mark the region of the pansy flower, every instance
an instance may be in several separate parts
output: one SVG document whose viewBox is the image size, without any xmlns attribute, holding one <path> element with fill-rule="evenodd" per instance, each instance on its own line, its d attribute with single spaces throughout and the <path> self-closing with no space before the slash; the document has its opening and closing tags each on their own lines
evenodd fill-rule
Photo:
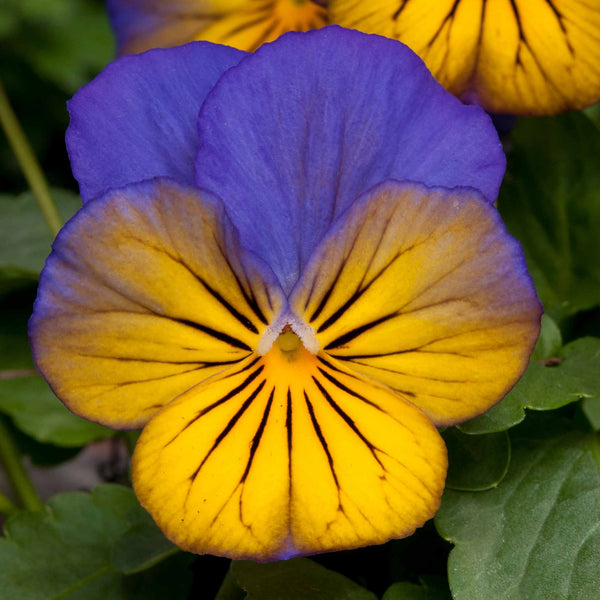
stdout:
<svg viewBox="0 0 600 600">
<path fill-rule="evenodd" d="M 307 0 L 179 0 L 175 2 L 163 2 L 159 0 L 109 0 L 108 5 L 120 53 L 138 52 L 154 47 L 167 47 L 197 39 L 203 39 L 253 51 L 262 43 L 273 40 L 287 30 L 306 30 L 323 26 L 327 21 L 366 32 L 378 34 L 402 41 L 420 55 L 436 78 L 452 93 L 469 103 L 476 103 L 493 113 L 519 115 L 546 115 L 587 107 L 600 99 L 600 0 L 371 0 L 329 0 L 329 11 Z"/>
<path fill-rule="evenodd" d="M 462 104 L 436 83 L 420 59 L 401 43 L 331 26 L 305 34 L 291 33 L 251 54 L 203 42 L 118 59 L 70 102 L 69 152 L 85 205 L 58 235 L 42 275 L 30 329 L 35 362 L 56 393 L 73 412 L 115 428 L 144 428 L 132 459 L 133 486 L 141 502 L 172 541 L 192 552 L 265 560 L 363 546 L 409 535 L 435 513 L 443 490 L 447 458 L 437 427 L 467 420 L 497 403 L 523 373 L 539 330 L 540 308 L 519 244 L 508 235 L 493 204 L 506 165 L 497 134 L 483 110 Z"/>
<path fill-rule="evenodd" d="M 324 26 L 327 22 L 327 13 L 325 8 L 313 0 L 108 0 L 107 5 L 112 25 L 116 33 L 118 52 L 122 54 L 136 53 L 157 47 L 169 47 L 196 40 L 203 40 L 229 45 L 247 51 L 253 51 L 264 43 L 272 41 L 287 31 L 306 31 Z"/>
<path fill-rule="evenodd" d="M 329 0 L 331 21 L 366 32 L 384 35 L 404 42 L 422 57 L 433 74 L 449 91 L 467 101 L 480 104 L 489 112 L 518 115 L 548 115 L 589 106 L 600 99 L 600 0 L 374 0 L 368 3 L 361 0 Z"/>
</svg>

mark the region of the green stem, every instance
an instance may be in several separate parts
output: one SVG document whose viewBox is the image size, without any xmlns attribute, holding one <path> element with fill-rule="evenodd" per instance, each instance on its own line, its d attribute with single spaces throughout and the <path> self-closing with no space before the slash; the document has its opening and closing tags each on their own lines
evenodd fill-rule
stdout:
<svg viewBox="0 0 600 600">
<path fill-rule="evenodd" d="M 16 446 L 13 438 L 3 418 L 0 417 L 0 460 L 5 470 L 8 479 L 15 493 L 21 502 L 24 508 L 30 510 L 39 510 L 44 507 L 37 492 L 31 482 L 21 460 L 21 456 Z"/>
<path fill-rule="evenodd" d="M 35 197 L 53 236 L 57 234 L 62 226 L 62 220 L 50 194 L 49 187 L 43 173 L 24 132 L 11 106 L 3 86 L 0 81 L 0 122 L 27 181 Z"/>
<path fill-rule="evenodd" d="M 14 512 L 18 510 L 12 501 L 4 494 L 0 491 L 0 515 L 8 516 Z"/>
</svg>

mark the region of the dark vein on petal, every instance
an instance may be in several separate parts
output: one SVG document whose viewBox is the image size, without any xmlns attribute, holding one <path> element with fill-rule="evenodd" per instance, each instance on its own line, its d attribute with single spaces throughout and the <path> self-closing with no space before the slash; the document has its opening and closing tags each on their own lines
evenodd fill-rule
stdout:
<svg viewBox="0 0 600 600">
<path fill-rule="evenodd" d="M 203 409 L 189 422 L 164 446 L 165 448 L 169 445 L 180 435 L 191 426 L 200 418 L 232 398 L 242 391 L 247 387 L 257 378 L 264 368 L 262 364 L 239 385 L 224 396 Z"/>
<path fill-rule="evenodd" d="M 347 343 L 360 335 L 382 323 L 383 323 L 397 316 L 396 312 L 386 315 L 359 327 L 353 329 L 335 339 L 326 346 L 324 350 L 329 350 L 337 348 Z"/>
<path fill-rule="evenodd" d="M 328 373 L 323 369 L 319 367 L 318 369 L 321 374 L 333 384 L 341 390 L 350 395 L 362 401 L 381 412 L 385 412 L 379 406 L 358 393 L 349 388 L 337 379 L 332 375 Z"/>
<path fill-rule="evenodd" d="M 373 457 L 382 469 L 386 472 L 384 467 L 376 453 L 377 447 L 372 444 L 362 433 L 348 414 L 344 412 L 339 405 L 335 402 L 330 394 L 323 386 L 317 378 L 313 376 L 312 378 L 314 382 L 323 396 L 329 404 L 346 423 L 350 428 L 354 432 L 370 451 Z"/>
<path fill-rule="evenodd" d="M 266 384 L 266 380 L 263 380 L 244 402 L 242 405 L 230 420 L 223 431 L 219 435 L 197 469 L 191 477 L 192 481 L 194 480 L 204 465 L 211 455 L 225 438 L 229 434 L 241 417 L 246 411 L 253 401 L 262 390 Z"/>
<path fill-rule="evenodd" d="M 287 393 L 287 397 L 286 420 L 285 424 L 287 436 L 288 458 L 288 472 L 290 492 L 290 499 L 291 497 L 292 467 L 292 446 L 293 440 L 292 417 L 292 397 L 290 388 L 288 387 Z"/>
<path fill-rule="evenodd" d="M 252 444 L 250 449 L 250 453 L 246 468 L 240 480 L 240 484 L 245 482 L 250 470 L 257 450 L 264 432 L 274 398 L 275 388 L 272 388 L 263 416 L 253 439 Z"/>
<path fill-rule="evenodd" d="M 340 485 L 337 476 L 333 459 L 324 436 L 315 415 L 313 407 L 305 390 L 304 392 L 304 396 L 314 430 L 325 453 L 327 458 L 330 470 L 339 494 L 340 490 Z"/>
</svg>

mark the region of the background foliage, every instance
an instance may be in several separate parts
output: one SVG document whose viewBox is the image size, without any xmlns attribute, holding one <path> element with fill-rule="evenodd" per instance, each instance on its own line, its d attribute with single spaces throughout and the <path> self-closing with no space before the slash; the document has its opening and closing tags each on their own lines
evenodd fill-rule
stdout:
<svg viewBox="0 0 600 600">
<path fill-rule="evenodd" d="M 499 405 L 475 420 L 444 432 L 450 455 L 448 485 L 438 517 L 409 538 L 374 547 L 264 565 L 182 553 L 164 538 L 129 489 L 126 471 L 104 475 L 102 479 L 119 481 L 87 491 L 65 491 L 50 498 L 42 508 L 35 489 L 19 498 L 5 484 L 6 502 L 0 508 L 8 516 L 0 543 L 0 599 L 79 599 L 188 598 L 270 600 L 280 599 L 383 600 L 589 599 L 600 597 L 600 313 L 600 105 L 583 112 L 544 119 L 521 119 L 503 139 L 510 163 L 497 205 L 511 232 L 522 242 L 545 312 L 542 335 L 525 376 Z M 5 138 L 0 138 L 0 452 L 13 482 L 22 458 L 35 476 L 35 465 L 70 465 L 83 448 L 99 448 L 116 433 L 77 418 L 65 409 L 34 369 L 25 332 L 38 276 L 52 239 Z M 0 0 L 0 77 L 46 175 L 64 221 L 81 205 L 71 176 L 63 140 L 67 121 L 65 101 L 113 57 L 113 43 L 102 2 L 94 0 Z M 124 453 L 134 444 L 134 434 L 111 441 Z"/>
</svg>

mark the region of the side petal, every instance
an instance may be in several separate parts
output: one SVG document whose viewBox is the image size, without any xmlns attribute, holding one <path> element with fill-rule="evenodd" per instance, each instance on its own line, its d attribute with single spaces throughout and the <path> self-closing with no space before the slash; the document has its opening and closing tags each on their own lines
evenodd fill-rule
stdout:
<svg viewBox="0 0 600 600">
<path fill-rule="evenodd" d="M 219 201 L 164 179 L 124 187 L 88 204 L 60 231 L 43 271 L 29 331 L 35 363 L 60 399 L 76 414 L 116 428 L 140 428 L 157 410 L 191 386 L 249 356 L 268 323 L 276 316 L 285 302 L 271 272 L 243 252 Z"/>
<path fill-rule="evenodd" d="M 133 458 L 132 473 L 136 495 L 166 535 L 184 550 L 262 561 L 282 559 L 298 555 L 353 548 L 407 536 L 433 516 L 439 505 L 447 464 L 445 447 L 437 431 L 420 410 L 388 390 L 350 372 L 334 359 L 312 355 L 302 347 L 290 355 L 276 345 L 265 357 L 250 357 L 239 366 L 192 389 L 157 414 L 144 429 Z"/>
<path fill-rule="evenodd" d="M 357 0 L 329 0 L 332 22 L 371 33 L 385 35 L 407 44 L 424 60 L 434 75 L 448 90 L 470 102 L 476 102 L 491 112 L 521 115 L 547 115 L 587 106 L 600 99 L 600 3 L 581 0 L 442 0 L 433 3 L 429 0 L 378 0 L 368 3 Z"/>
<path fill-rule="evenodd" d="M 109 65 L 90 83 L 77 92 L 68 105 L 71 120 L 66 135 L 66 142 L 73 173 L 78 182 L 84 202 L 114 188 L 158 176 L 168 176 L 186 184 L 193 184 L 194 159 L 199 145 L 196 125 L 199 109 L 206 95 L 223 72 L 239 62 L 245 54 L 235 49 L 203 43 L 194 43 L 183 47 L 166 50 L 154 50 L 139 56 L 122 57 Z"/>
<path fill-rule="evenodd" d="M 291 308 L 314 329 L 321 348 L 353 369 L 386 384 L 419 407 L 438 425 L 450 425 L 477 416 L 499 401 L 516 382 L 525 369 L 539 331 L 541 310 L 519 244 L 507 233 L 496 210 L 472 190 L 428 188 L 418 184 L 386 182 L 365 195 L 337 222 L 310 262 L 290 299 Z"/>
<path fill-rule="evenodd" d="M 491 202 L 495 199 L 506 164 L 501 145 L 488 117 L 477 107 L 465 107 L 435 82 L 421 61 L 408 48 L 392 40 L 330 26 L 314 32 L 287 34 L 272 44 L 264 46 L 222 77 L 207 98 L 200 113 L 199 128 L 202 142 L 197 158 L 196 183 L 201 187 L 220 193 L 244 243 L 272 265 L 287 291 L 295 284 L 303 267 L 333 220 L 359 195 L 386 178 L 418 180 L 430 185 L 469 185 L 481 190 Z"/>
<path fill-rule="evenodd" d="M 247 51 L 253 51 L 263 43 L 272 41 L 287 31 L 304 31 L 325 26 L 327 18 L 326 9 L 309 0 L 178 0 L 167 2 L 152 0 L 109 0 L 108 7 L 120 54 L 141 52 L 156 47 L 169 47 L 195 40 L 203 40 L 232 46 Z"/>
</svg>

